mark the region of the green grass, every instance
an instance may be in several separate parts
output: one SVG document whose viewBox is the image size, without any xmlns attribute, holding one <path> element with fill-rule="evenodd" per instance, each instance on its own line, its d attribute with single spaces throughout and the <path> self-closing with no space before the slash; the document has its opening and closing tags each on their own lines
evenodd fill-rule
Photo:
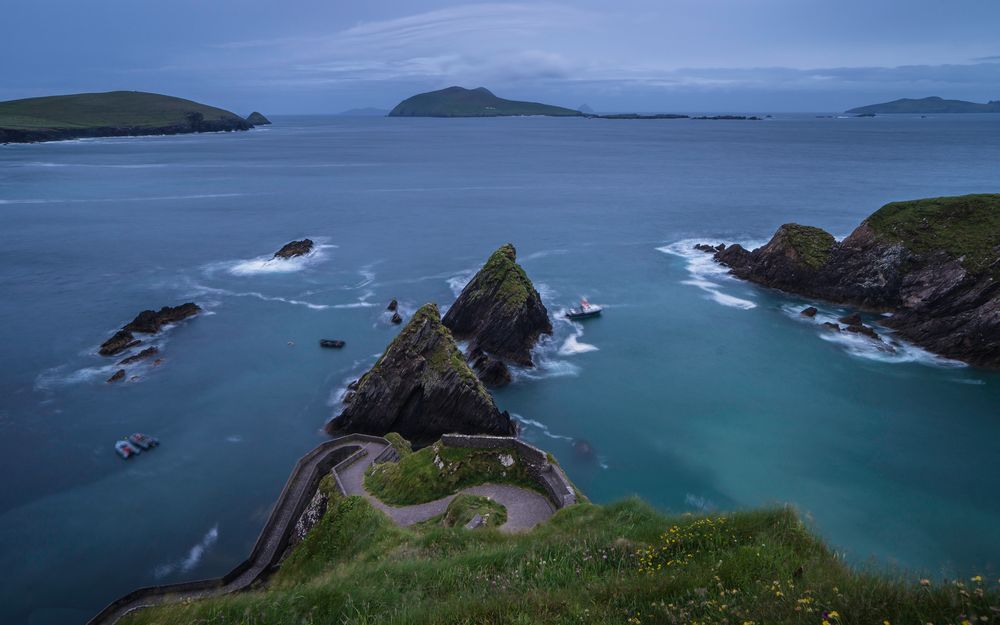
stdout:
<svg viewBox="0 0 1000 625">
<path fill-rule="evenodd" d="M 530 476 L 525 462 L 515 450 L 500 449 L 496 450 L 449 447 L 437 443 L 404 457 L 397 463 L 384 463 L 371 466 L 365 478 L 365 487 L 383 502 L 394 505 L 408 505 L 432 501 L 454 493 L 464 488 L 489 482 L 514 484 L 542 492 L 540 488 Z M 514 459 L 514 464 L 506 468 L 499 459 L 507 454 Z"/>
<path fill-rule="evenodd" d="M 239 120 L 238 116 L 228 111 L 179 98 L 151 93 L 128 91 L 104 92 L 34 98 L 0 102 L 0 128 L 9 128 L 22 130 L 45 129 L 74 129 L 118 127 L 151 128 L 187 124 L 191 113 L 201 114 L 204 121 Z"/>
<path fill-rule="evenodd" d="M 794 224 L 786 224 L 781 227 L 781 231 L 785 237 L 787 242 L 796 252 L 802 261 L 811 268 L 816 269 L 825 264 L 836 241 L 832 235 L 819 228 Z"/>
<path fill-rule="evenodd" d="M 916 578 L 856 572 L 843 565 L 787 508 L 704 517 L 662 515 L 637 499 L 606 506 L 580 504 L 560 511 L 551 521 L 528 533 L 512 534 L 439 527 L 401 530 L 357 496 L 339 499 L 264 589 L 218 598 L 141 610 L 121 621 L 130 625 L 181 625 L 442 624 L 690 623 L 840 625 L 999 623 L 1000 618 L 991 606 L 1000 605 L 996 580 L 965 581 L 960 585 L 935 582 L 923 587 Z"/>
<path fill-rule="evenodd" d="M 485 88 L 468 89 L 454 86 L 445 89 L 419 94 L 406 99 L 393 108 L 388 116 L 455 117 L 486 117 L 535 115 L 558 116 L 583 116 L 579 111 L 540 103 L 508 100 L 496 96 Z"/>
<path fill-rule="evenodd" d="M 960 258 L 964 267 L 972 273 L 981 273 L 992 269 L 993 273 L 1000 273 L 997 261 L 1000 255 L 996 248 L 1000 245 L 1000 193 L 949 197 L 942 197 L 890 203 L 882 207 L 867 219 L 868 224 L 876 234 L 887 240 L 900 243 L 913 252 L 924 253 L 942 250 L 955 258 Z"/>
<path fill-rule="evenodd" d="M 486 497 L 467 494 L 460 494 L 451 501 L 441 521 L 444 526 L 462 528 L 478 513 L 483 519 L 485 527 L 498 527 L 506 522 L 507 518 L 506 508 L 501 504 Z"/>
<path fill-rule="evenodd" d="M 468 294 L 469 300 L 487 299 L 499 301 L 501 306 L 509 310 L 519 310 L 535 290 L 525 271 L 516 263 L 516 252 L 514 246 L 509 243 L 500 247 L 492 254 L 474 279 L 474 290 Z"/>
</svg>

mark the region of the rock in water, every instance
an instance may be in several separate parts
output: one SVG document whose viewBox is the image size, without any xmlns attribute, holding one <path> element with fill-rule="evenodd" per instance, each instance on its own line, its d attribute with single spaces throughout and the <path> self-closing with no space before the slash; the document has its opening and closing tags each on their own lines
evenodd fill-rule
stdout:
<svg viewBox="0 0 1000 625">
<path fill-rule="evenodd" d="M 794 224 L 783 225 L 768 244 L 751 252 L 735 244 L 715 254 L 716 260 L 729 266 L 736 276 L 790 292 L 876 311 L 891 311 L 893 315 L 880 322 L 896 330 L 900 336 L 938 354 L 981 366 L 1000 367 L 1000 194 L 983 194 L 888 203 L 865 220 L 841 243 L 822 230 Z M 863 325 L 852 316 L 841 321 L 851 326 Z M 851 330 L 869 336 L 870 329 Z"/>
<path fill-rule="evenodd" d="M 532 367 L 531 351 L 540 335 L 553 333 L 547 311 L 529 278 L 516 262 L 516 249 L 509 242 L 492 254 L 483 267 L 466 286 L 446 315 L 443 322 L 457 339 L 470 341 L 469 353 L 477 360 L 484 354 L 490 357 L 488 371 L 477 368 L 484 380 L 498 378 L 497 366 L 509 363 Z M 509 372 L 500 376 L 509 381 Z"/>
<path fill-rule="evenodd" d="M 802 310 L 800 313 L 801 316 L 810 317 L 810 318 L 815 317 L 819 310 L 815 307 L 811 306 Z"/>
<path fill-rule="evenodd" d="M 387 307 L 387 310 L 395 312 L 398 308 L 398 302 L 395 298 L 390 301 L 390 302 Z"/>
<path fill-rule="evenodd" d="M 99 351 L 100 355 L 109 356 L 117 354 L 141 343 L 141 341 L 137 340 L 132 333 L 126 330 L 120 330 L 100 346 Z"/>
<path fill-rule="evenodd" d="M 314 242 L 308 238 L 303 240 L 293 241 L 286 244 L 274 254 L 273 258 L 279 258 L 288 259 L 308 254 L 314 248 Z"/>
<path fill-rule="evenodd" d="M 437 307 L 433 304 L 426 304 L 418 310 L 372 368 L 361 377 L 345 397 L 343 411 L 326 425 L 326 431 L 331 434 L 357 432 L 378 435 L 396 431 L 407 439 L 420 443 L 429 443 L 446 433 L 487 434 L 511 436 L 517 431 L 508 413 L 500 411 L 483 385 L 469 367 L 447 328 L 441 323 Z"/>
<path fill-rule="evenodd" d="M 326 348 L 334 348 L 338 349 L 344 347 L 346 343 L 342 340 L 328 339 L 320 339 L 320 346 Z"/>
<path fill-rule="evenodd" d="M 118 363 L 120 365 L 126 365 L 146 359 L 158 353 L 159 349 L 155 346 L 151 346 L 134 355 L 125 358 Z"/>
<path fill-rule="evenodd" d="M 398 312 L 394 312 L 390 320 L 392 324 L 401 324 L 403 320 L 401 316 L 400 316 Z"/>
<path fill-rule="evenodd" d="M 247 122 L 255 126 L 266 125 L 270 125 L 271 123 L 269 119 L 268 119 L 262 114 L 260 112 L 254 111 L 246 118 Z"/>
<path fill-rule="evenodd" d="M 118 369 L 107 381 L 107 383 L 113 383 L 121 380 L 125 378 L 126 372 L 124 369 Z"/>
<path fill-rule="evenodd" d="M 133 321 L 123 327 L 123 331 L 145 333 L 156 333 L 165 325 L 178 322 L 196 314 L 202 310 L 195 304 L 190 302 L 175 307 L 165 306 L 158 311 L 146 310 L 139 313 Z"/>
</svg>

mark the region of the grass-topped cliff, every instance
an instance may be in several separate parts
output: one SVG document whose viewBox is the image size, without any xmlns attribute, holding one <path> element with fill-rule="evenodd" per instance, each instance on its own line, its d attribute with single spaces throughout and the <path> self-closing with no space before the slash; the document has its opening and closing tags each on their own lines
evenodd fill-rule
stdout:
<svg viewBox="0 0 1000 625">
<path fill-rule="evenodd" d="M 865 220 L 877 235 L 895 243 L 900 243 L 910 250 L 920 254 L 942 251 L 962 261 L 963 266 L 971 272 L 978 273 L 989 269 L 1000 270 L 998 265 L 1000 240 L 1000 194 L 981 194 L 895 202 L 885 205 Z"/>
<path fill-rule="evenodd" d="M 796 254 L 798 259 L 810 267 L 818 268 L 827 262 L 836 240 L 833 236 L 820 228 L 795 224 L 785 224 L 779 230 L 775 237 L 784 239 L 783 243 Z"/>
<path fill-rule="evenodd" d="M 176 97 L 135 91 L 102 92 L 42 97 L 0 102 L 0 141 L 40 141 L 81 137 L 169 134 L 226 130 L 247 130 L 253 125 L 232 112 Z"/>
<path fill-rule="evenodd" d="M 436 523 L 401 529 L 360 497 L 333 496 L 324 517 L 287 559 L 265 587 L 236 595 L 140 610 L 122 620 L 129 625 L 234 624 L 246 625 L 325 624 L 558 624 L 562 623 L 685 624 L 689 623 L 839 625 L 998 623 L 1000 596 L 995 579 L 975 578 L 946 583 L 907 576 L 886 576 L 852 571 L 803 525 L 792 510 L 777 509 L 708 516 L 667 516 L 634 499 L 606 506 L 585 503 L 571 506 L 529 533 L 504 534 L 492 529 L 468 530 Z"/>
<path fill-rule="evenodd" d="M 487 117 L 510 116 L 569 116 L 578 117 L 584 115 L 578 111 L 540 103 L 509 100 L 498 97 L 484 87 L 469 89 L 457 86 L 452 86 L 441 90 L 419 94 L 402 101 L 388 113 L 390 117 Z"/>
</svg>

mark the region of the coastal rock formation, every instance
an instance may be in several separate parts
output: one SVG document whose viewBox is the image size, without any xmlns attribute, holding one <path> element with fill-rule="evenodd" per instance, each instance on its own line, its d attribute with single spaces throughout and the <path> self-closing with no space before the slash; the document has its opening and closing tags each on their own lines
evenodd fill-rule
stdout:
<svg viewBox="0 0 1000 625">
<path fill-rule="evenodd" d="M 158 353 L 159 349 L 155 346 L 151 346 L 134 355 L 125 358 L 118 363 L 120 365 L 128 365 L 148 358 Z"/>
<path fill-rule="evenodd" d="M 446 433 L 514 435 L 517 430 L 509 415 L 499 410 L 488 392 L 466 363 L 451 334 L 441 321 L 435 304 L 427 304 L 420 308 L 371 369 L 349 388 L 343 411 L 326 425 L 326 431 L 331 434 L 358 432 L 377 435 L 395 432 L 416 443 L 429 443 Z"/>
<path fill-rule="evenodd" d="M 118 369 L 107 381 L 108 384 L 112 383 L 117 382 L 125 378 L 126 372 L 124 369 Z"/>
<path fill-rule="evenodd" d="M 247 122 L 255 126 L 264 125 L 269 125 L 271 124 L 270 120 L 260 113 L 254 110 L 247 118 Z"/>
<path fill-rule="evenodd" d="M 809 306 L 801 311 L 800 314 L 802 316 L 811 318 L 816 316 L 818 311 L 817 307 Z"/>
<path fill-rule="evenodd" d="M 333 348 L 337 349 L 345 347 L 345 343 L 343 340 L 331 339 L 320 339 L 320 346 L 326 348 Z"/>
<path fill-rule="evenodd" d="M 158 311 L 148 310 L 143 311 L 99 347 L 99 354 L 106 356 L 116 355 L 142 342 L 134 337 L 133 332 L 155 334 L 165 325 L 178 322 L 196 314 L 202 310 L 195 304 L 190 302 L 175 307 L 165 306 Z M 156 353 L 156 348 L 150 348 L 142 352 L 147 356 Z"/>
<path fill-rule="evenodd" d="M 314 242 L 308 238 L 303 240 L 293 241 L 286 244 L 275 253 L 273 258 L 279 258 L 288 259 L 300 256 L 305 255 L 311 252 L 314 246 Z"/>
<path fill-rule="evenodd" d="M 397 312 L 393 312 L 393 314 L 390 319 L 391 323 L 396 324 L 396 325 L 401 324 L 403 320 L 399 313 Z"/>
<path fill-rule="evenodd" d="M 475 362 L 481 362 L 495 373 L 498 367 L 509 363 L 532 367 L 531 351 L 540 335 L 553 333 L 547 311 L 529 278 L 516 262 L 516 249 L 509 242 L 492 254 L 483 267 L 467 285 L 446 314 L 443 322 L 457 339 L 470 341 L 469 353 Z M 485 373 L 487 378 L 498 378 L 492 373 Z M 483 374 L 483 370 L 477 364 L 477 369 Z"/>
<path fill-rule="evenodd" d="M 395 312 L 398 308 L 398 302 L 395 298 L 390 301 L 390 302 L 387 307 L 387 310 Z"/>
<path fill-rule="evenodd" d="M 900 336 L 935 353 L 977 365 L 1000 368 L 1000 194 L 983 194 L 889 203 L 871 215 L 840 243 L 821 229 L 791 224 L 782 225 L 768 244 L 751 252 L 735 244 L 715 253 L 716 260 L 730 267 L 733 275 L 786 291 L 874 311 L 894 313 L 880 323 L 896 330 Z M 871 336 L 867 329 L 850 329 L 861 324 L 860 317 L 842 319 L 849 330 Z"/>
</svg>

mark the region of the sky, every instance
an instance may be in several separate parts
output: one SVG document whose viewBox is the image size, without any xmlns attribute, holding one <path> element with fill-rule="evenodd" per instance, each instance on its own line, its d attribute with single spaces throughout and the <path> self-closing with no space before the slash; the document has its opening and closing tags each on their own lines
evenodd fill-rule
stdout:
<svg viewBox="0 0 1000 625">
<path fill-rule="evenodd" d="M 905 97 L 939 96 L 977 101 L 1000 100 L 1000 0 L 628 0 L 482 3 L 410 0 L 282 0 L 170 0 L 33 0 L 7 3 L 0 47 L 0 100 L 64 93 L 129 89 L 178 95 L 246 114 L 256 109 L 267 114 L 325 114 L 357 107 L 389 108 L 410 95 L 453 85 L 489 88 L 502 97 L 535 100 L 574 108 L 585 104 L 598 111 L 739 112 L 841 111 L 859 105 Z"/>
</svg>

